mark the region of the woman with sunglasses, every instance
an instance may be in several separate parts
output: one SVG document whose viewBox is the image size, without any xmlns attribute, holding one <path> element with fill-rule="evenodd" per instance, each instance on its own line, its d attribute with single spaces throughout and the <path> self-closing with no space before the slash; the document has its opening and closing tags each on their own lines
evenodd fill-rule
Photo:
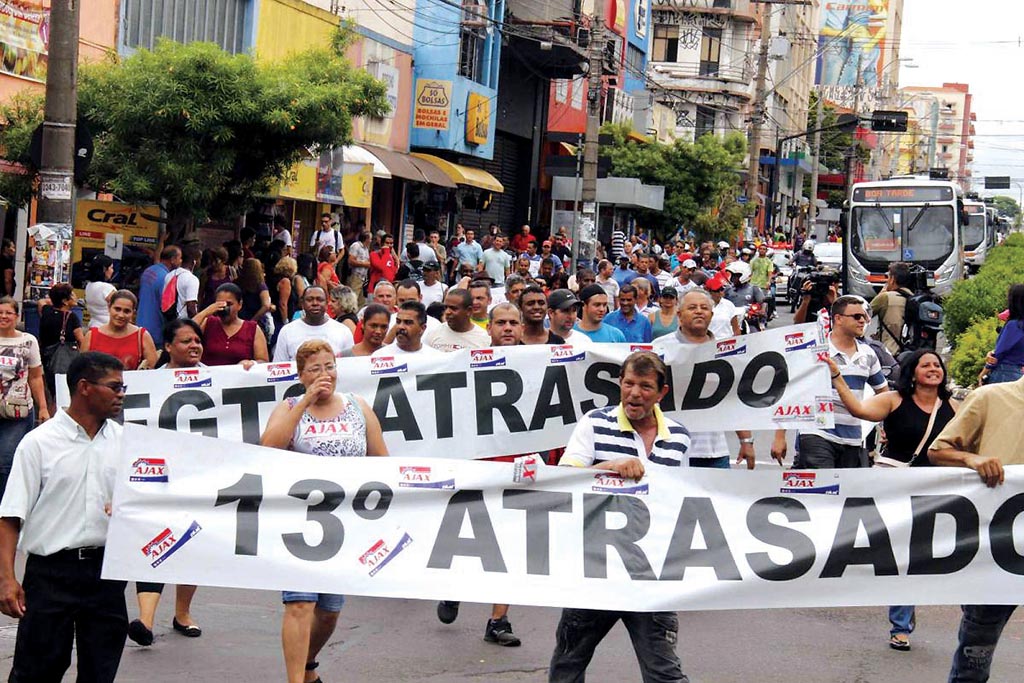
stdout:
<svg viewBox="0 0 1024 683">
<path fill-rule="evenodd" d="M 947 384 L 946 368 L 940 356 L 932 350 L 920 349 L 907 356 L 900 365 L 895 391 L 883 392 L 862 400 L 849 386 L 835 361 L 831 357 L 827 360 L 832 378 L 832 384 L 843 404 L 853 417 L 872 422 L 882 422 L 887 439 L 884 457 L 876 458 L 875 467 L 931 466 L 927 453 L 929 446 L 955 414 L 958 404 L 952 400 Z M 891 648 L 901 651 L 910 650 L 910 635 L 915 625 L 915 606 L 893 606 L 888 609 L 891 626 L 889 643 Z"/>
<path fill-rule="evenodd" d="M 261 439 L 261 445 L 323 457 L 388 456 L 379 421 L 369 406 L 362 398 L 350 393 L 336 393 L 337 379 L 336 359 L 332 347 L 324 340 L 309 340 L 299 346 L 295 358 L 299 379 L 307 391 L 300 397 L 286 398 L 272 413 Z M 299 591 L 284 591 L 282 598 L 285 608 L 282 627 L 282 645 L 289 683 L 304 683 L 317 667 L 316 656 L 334 631 L 344 599 L 342 595 Z"/>
<path fill-rule="evenodd" d="M 163 329 L 164 348 L 157 366 L 168 369 L 184 369 L 201 367 L 204 349 L 202 329 L 194 320 L 178 318 L 168 323 Z M 128 637 L 137 644 L 148 647 L 154 643 L 153 625 L 164 584 L 158 583 L 136 582 L 139 617 L 129 624 Z M 175 612 L 172 622 L 173 630 L 187 637 L 194 638 L 202 635 L 202 630 L 193 620 L 190 612 L 192 601 L 197 589 L 196 585 L 177 585 L 175 591 Z"/>
</svg>

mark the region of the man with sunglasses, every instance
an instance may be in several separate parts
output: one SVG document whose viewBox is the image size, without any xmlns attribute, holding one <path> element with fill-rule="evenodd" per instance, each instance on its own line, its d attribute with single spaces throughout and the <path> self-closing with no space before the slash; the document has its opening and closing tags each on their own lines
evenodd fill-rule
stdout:
<svg viewBox="0 0 1024 683">
<path fill-rule="evenodd" d="M 10 682 L 60 681 L 71 663 L 72 645 L 77 641 L 78 679 L 104 683 L 115 680 L 128 628 L 123 582 L 100 578 L 117 461 L 120 456 L 121 427 L 114 420 L 121 412 L 125 391 L 120 360 L 100 352 L 83 352 L 71 362 L 67 376 L 71 397 L 69 407 L 25 436 L 16 450 L 13 468 L 0 508 L 0 612 L 19 620 Z M 28 555 L 22 585 L 16 580 L 14 559 L 20 536 L 21 549 Z"/>
<path fill-rule="evenodd" d="M 877 355 L 868 344 L 861 340 L 870 321 L 870 310 L 862 298 L 846 295 L 835 300 L 830 309 L 831 332 L 829 336 L 829 355 L 836 362 L 847 385 L 855 392 L 862 392 L 867 385 L 877 394 L 887 390 L 887 384 Z M 793 465 L 799 469 L 821 469 L 867 467 L 871 465 L 863 442 L 865 437 L 860 420 L 850 414 L 833 387 L 832 393 L 835 427 L 828 429 L 803 428 L 799 431 L 798 444 L 800 448 Z M 781 462 L 786 450 L 785 430 L 778 430 L 776 434 L 771 453 Z"/>
</svg>

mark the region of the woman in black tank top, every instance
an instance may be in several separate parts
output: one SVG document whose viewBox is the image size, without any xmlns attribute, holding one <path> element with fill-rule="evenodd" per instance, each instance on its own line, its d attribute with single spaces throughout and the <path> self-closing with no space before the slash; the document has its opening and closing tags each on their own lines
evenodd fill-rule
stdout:
<svg viewBox="0 0 1024 683">
<path fill-rule="evenodd" d="M 951 398 L 947 385 L 947 373 L 943 362 L 935 351 L 919 349 L 906 358 L 900 365 L 895 391 L 885 392 L 863 400 L 848 387 L 833 360 L 828 360 L 834 388 L 851 415 L 871 422 L 883 422 L 887 441 L 886 458 L 915 466 L 931 465 L 926 454 L 930 444 L 954 416 L 957 405 Z M 889 645 L 895 650 L 906 651 L 910 649 L 909 636 L 915 625 L 915 606 L 891 606 L 888 613 L 891 625 Z"/>
</svg>

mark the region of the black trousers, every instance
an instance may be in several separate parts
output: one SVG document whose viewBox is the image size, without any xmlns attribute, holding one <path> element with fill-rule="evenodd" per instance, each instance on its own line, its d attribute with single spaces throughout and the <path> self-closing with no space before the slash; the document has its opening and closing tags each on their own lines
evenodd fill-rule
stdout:
<svg viewBox="0 0 1024 683">
<path fill-rule="evenodd" d="M 70 665 L 73 643 L 77 643 L 77 683 L 109 683 L 115 680 L 127 633 L 127 614 L 124 595 L 126 582 L 101 580 L 102 550 L 95 550 L 85 559 L 79 559 L 77 551 L 65 551 L 49 556 L 28 555 L 24 583 L 26 611 L 19 624 L 14 657 L 9 683 L 59 683 Z"/>
</svg>

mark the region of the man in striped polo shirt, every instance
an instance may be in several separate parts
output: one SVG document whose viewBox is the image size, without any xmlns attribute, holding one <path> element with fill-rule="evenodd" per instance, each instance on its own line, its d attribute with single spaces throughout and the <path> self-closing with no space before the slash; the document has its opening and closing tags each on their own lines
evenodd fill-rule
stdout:
<svg viewBox="0 0 1024 683">
<path fill-rule="evenodd" d="M 639 480 L 644 474 L 646 465 L 680 467 L 689 446 L 689 434 L 685 427 L 667 418 L 657 405 L 668 391 L 668 368 L 658 356 L 650 352 L 636 352 L 625 359 L 620 372 L 621 399 L 619 404 L 594 410 L 583 417 L 571 436 L 559 465 L 608 470 L 626 478 Z M 549 683 L 565 683 L 582 681 L 597 646 L 618 620 L 622 620 L 631 638 L 645 683 L 688 683 L 675 650 L 678 634 L 678 619 L 675 612 L 630 612 L 565 608 L 556 631 L 556 644 L 549 670 Z"/>
<path fill-rule="evenodd" d="M 832 330 L 829 336 L 829 355 L 835 360 L 846 383 L 855 392 L 862 392 L 865 386 L 870 386 L 876 394 L 887 390 L 887 385 L 877 356 L 868 344 L 860 340 L 871 317 L 863 299 L 853 296 L 841 296 L 831 305 L 830 315 Z M 849 413 L 834 388 L 832 398 L 835 426 L 826 430 L 809 428 L 799 430 L 799 450 L 793 465 L 799 469 L 821 469 L 870 467 L 870 462 L 863 442 L 865 437 L 860 420 Z M 781 429 L 776 435 L 776 445 L 772 447 L 774 456 L 780 443 L 784 444 L 785 432 Z"/>
</svg>

